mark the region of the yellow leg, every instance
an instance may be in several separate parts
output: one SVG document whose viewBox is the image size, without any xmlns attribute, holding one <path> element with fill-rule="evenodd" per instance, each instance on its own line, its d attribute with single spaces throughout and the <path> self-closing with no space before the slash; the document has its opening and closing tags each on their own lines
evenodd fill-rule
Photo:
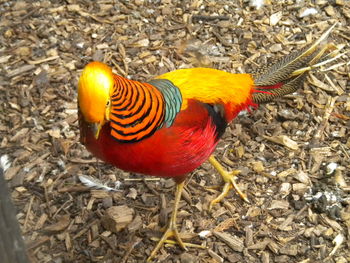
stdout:
<svg viewBox="0 0 350 263">
<path fill-rule="evenodd" d="M 177 185 L 175 197 L 175 201 L 170 221 L 167 229 L 158 243 L 151 253 L 148 259 L 147 258 L 147 262 L 151 262 L 153 258 L 154 258 L 156 254 L 169 237 L 175 237 L 176 240 L 179 245 L 185 250 L 187 250 L 185 245 L 181 239 L 178 232 L 176 225 L 177 212 L 179 203 L 181 198 L 183 187 L 184 189 L 184 182 L 181 183 Z"/>
<path fill-rule="evenodd" d="M 227 195 L 230 189 L 234 188 L 241 198 L 248 203 L 249 203 L 249 201 L 247 197 L 239 188 L 235 181 L 235 177 L 241 172 L 239 170 L 235 170 L 231 172 L 226 171 L 221 164 L 217 161 L 213 155 L 211 155 L 209 159 L 210 162 L 214 167 L 221 175 L 225 183 L 224 187 L 222 192 L 216 199 L 212 200 L 209 206 L 209 211 L 212 209 L 213 205 L 222 201 Z"/>
</svg>

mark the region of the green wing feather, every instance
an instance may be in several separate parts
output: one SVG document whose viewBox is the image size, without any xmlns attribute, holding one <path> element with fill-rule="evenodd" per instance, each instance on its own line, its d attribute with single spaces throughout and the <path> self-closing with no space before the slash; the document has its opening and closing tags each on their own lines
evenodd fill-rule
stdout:
<svg viewBox="0 0 350 263">
<path fill-rule="evenodd" d="M 170 81 L 166 79 L 155 79 L 148 82 L 150 84 L 157 88 L 163 95 L 165 103 L 165 114 L 164 123 L 166 127 L 170 127 L 173 123 L 176 116 L 180 110 L 181 109 L 182 101 L 182 97 L 179 88 L 178 88 Z"/>
</svg>

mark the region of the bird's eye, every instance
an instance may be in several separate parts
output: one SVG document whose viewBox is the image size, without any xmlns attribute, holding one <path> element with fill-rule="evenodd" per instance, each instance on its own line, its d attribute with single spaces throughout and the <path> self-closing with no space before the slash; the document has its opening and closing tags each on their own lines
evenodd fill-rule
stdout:
<svg viewBox="0 0 350 263">
<path fill-rule="evenodd" d="M 110 102 L 109 99 L 106 104 L 106 106 L 109 106 Z"/>
</svg>

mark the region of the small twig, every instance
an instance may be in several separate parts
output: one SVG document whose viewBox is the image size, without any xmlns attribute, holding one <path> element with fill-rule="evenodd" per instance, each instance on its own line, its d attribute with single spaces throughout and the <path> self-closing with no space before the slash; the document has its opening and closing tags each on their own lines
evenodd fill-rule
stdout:
<svg viewBox="0 0 350 263">
<path fill-rule="evenodd" d="M 149 211 L 153 213 L 157 211 L 158 209 L 158 207 L 148 207 L 136 205 L 131 206 L 136 209 L 139 209 Z"/>
<path fill-rule="evenodd" d="M 49 216 L 52 217 L 52 210 L 50 206 L 50 203 L 48 195 L 47 187 L 46 186 L 42 187 L 44 188 L 44 196 L 46 203 L 47 208 L 49 213 Z"/>
<path fill-rule="evenodd" d="M 44 236 L 39 239 L 32 241 L 28 242 L 26 246 L 27 248 L 27 250 L 31 250 L 36 248 L 40 246 L 50 240 L 50 237 L 48 236 Z"/>
<path fill-rule="evenodd" d="M 117 70 L 118 73 L 125 77 L 127 77 L 127 73 L 119 66 L 115 60 L 111 60 L 114 66 Z"/>
<path fill-rule="evenodd" d="M 26 169 L 29 170 L 33 168 L 35 166 L 42 163 L 51 153 L 46 153 L 42 155 L 37 158 L 36 160 L 31 163 L 27 165 L 26 164 Z"/>
<path fill-rule="evenodd" d="M 19 20 L 18 23 L 22 23 L 23 22 L 19 22 L 19 21 L 23 21 L 24 20 L 29 17 L 33 14 L 39 10 L 36 8 L 32 8 L 32 9 L 27 11 L 27 12 L 24 16 L 20 17 L 20 18 Z"/>
<path fill-rule="evenodd" d="M 350 41 L 350 37 L 346 35 L 339 32 L 337 34 L 342 37 L 349 41 Z"/>
<path fill-rule="evenodd" d="M 68 193 L 69 197 L 69 200 L 68 200 L 58 208 L 56 212 L 53 214 L 52 218 L 55 218 L 62 209 L 68 209 L 69 207 L 73 205 L 73 197 L 69 194 Z M 65 206 L 69 203 L 71 204 L 67 206 L 67 207 Z"/>
<path fill-rule="evenodd" d="M 185 24 L 181 24 L 172 26 L 166 28 L 166 30 L 171 31 L 173 31 L 183 29 L 187 27 Z"/>
<path fill-rule="evenodd" d="M 341 95 L 345 92 L 341 89 L 343 88 L 341 88 L 333 83 L 333 82 L 326 73 L 325 76 L 326 79 L 334 90 L 335 91 L 339 94 L 337 95 Z"/>
<path fill-rule="evenodd" d="M 28 208 L 25 219 L 23 226 L 23 232 L 26 232 L 27 225 L 29 217 L 31 210 L 31 209 L 35 196 L 31 196 L 30 201 L 28 207 Z"/>
<path fill-rule="evenodd" d="M 310 206 L 306 205 L 301 209 L 299 210 L 295 216 L 296 219 L 298 219 L 301 214 Z"/>
<path fill-rule="evenodd" d="M 184 241 L 184 245 L 187 247 L 199 248 L 204 249 L 207 247 L 203 245 L 194 244 L 190 243 L 185 243 Z M 165 242 L 164 243 L 172 245 L 174 245 L 178 244 L 177 241 L 169 240 L 165 240 Z M 155 237 L 151 237 L 153 238 L 149 238 L 153 241 L 154 241 L 158 242 L 160 239 Z"/>
<path fill-rule="evenodd" d="M 71 161 L 69 162 L 76 163 L 81 163 L 86 164 L 95 163 L 96 161 L 96 159 L 94 158 L 86 160 L 84 159 L 77 158 L 73 158 L 69 160 Z"/>
<path fill-rule="evenodd" d="M 284 222 L 282 222 L 282 223 L 278 228 L 281 230 L 286 230 L 287 228 L 293 221 L 294 220 L 300 216 L 308 207 L 308 205 L 306 205 L 300 210 L 299 210 L 297 214 L 292 214 L 288 216 Z"/>
<path fill-rule="evenodd" d="M 102 23 L 113 24 L 113 22 L 110 22 L 112 21 L 102 19 L 96 16 L 84 11 L 79 8 L 81 7 L 76 7 L 78 8 L 75 8 L 68 11 L 73 11 L 77 12 L 80 16 L 85 17 L 89 17 L 98 22 L 104 24 Z"/>
<path fill-rule="evenodd" d="M 139 244 L 142 239 L 140 238 L 136 238 L 136 239 L 129 248 L 126 252 L 124 256 L 121 261 L 121 263 L 126 263 L 131 253 L 135 247 L 136 246 Z"/>
<path fill-rule="evenodd" d="M 347 152 L 344 146 L 342 145 L 344 144 L 340 144 L 341 149 L 343 152 L 345 156 L 346 154 L 347 159 L 350 160 L 350 156 Z"/>
<path fill-rule="evenodd" d="M 88 225 L 84 225 L 84 228 L 75 235 L 73 236 L 72 240 L 74 240 L 79 237 L 81 236 L 89 230 L 91 226 L 99 222 L 99 219 L 96 219 L 94 220 L 90 223 Z"/>
<path fill-rule="evenodd" d="M 158 181 L 161 179 L 159 178 L 126 178 L 122 180 L 127 181 L 133 182 L 136 181 Z"/>
<path fill-rule="evenodd" d="M 104 241 L 105 241 L 105 242 L 111 249 L 113 254 L 118 255 L 116 249 L 118 248 L 114 246 L 108 238 L 102 235 L 99 235 L 100 238 Z"/>
<path fill-rule="evenodd" d="M 23 65 L 25 66 L 17 67 L 17 68 L 13 70 L 8 72 L 7 77 L 11 78 L 16 76 L 27 72 L 34 69 L 35 68 L 37 68 L 33 65 Z"/>
<path fill-rule="evenodd" d="M 328 99 L 327 103 L 325 107 L 325 110 L 321 124 L 320 124 L 318 129 L 317 129 L 313 138 L 313 140 L 318 142 L 322 139 L 322 135 L 325 129 L 332 112 L 335 106 L 335 102 L 338 97 L 328 97 Z"/>
<path fill-rule="evenodd" d="M 61 57 L 57 56 L 51 56 L 53 57 L 49 57 L 47 58 L 34 61 L 28 60 L 28 62 L 27 60 L 28 64 L 33 65 L 39 64 L 50 61 L 55 60 Z"/>
<path fill-rule="evenodd" d="M 230 19 L 228 16 L 224 16 L 214 15 L 210 16 L 204 15 L 194 15 L 192 16 L 192 20 L 193 22 L 200 21 L 208 21 L 221 20 L 225 21 L 226 19 L 226 21 Z"/>
<path fill-rule="evenodd" d="M 228 47 L 232 47 L 232 44 L 230 43 L 224 38 L 215 30 L 212 30 L 212 32 L 222 45 Z"/>
<path fill-rule="evenodd" d="M 59 193 L 74 192 L 87 192 L 91 190 L 91 188 L 85 186 L 79 185 L 75 186 L 71 186 L 57 189 Z"/>
<path fill-rule="evenodd" d="M 57 183 L 57 181 L 58 183 L 65 174 L 66 176 L 66 171 L 63 172 L 58 175 L 50 186 L 50 190 L 52 191 L 52 190 Z"/>
<path fill-rule="evenodd" d="M 158 192 L 149 184 L 148 183 L 145 179 L 144 177 L 143 180 L 144 178 L 143 182 L 146 186 L 155 196 L 159 196 L 159 192 Z"/>
<path fill-rule="evenodd" d="M 168 219 L 168 215 L 167 204 L 166 199 L 164 194 L 160 194 L 160 205 L 159 222 L 161 226 L 167 225 L 166 224 Z"/>
<path fill-rule="evenodd" d="M 192 205 L 192 200 L 190 195 L 186 189 L 187 188 L 184 188 L 182 194 L 182 198 L 190 205 Z"/>
</svg>

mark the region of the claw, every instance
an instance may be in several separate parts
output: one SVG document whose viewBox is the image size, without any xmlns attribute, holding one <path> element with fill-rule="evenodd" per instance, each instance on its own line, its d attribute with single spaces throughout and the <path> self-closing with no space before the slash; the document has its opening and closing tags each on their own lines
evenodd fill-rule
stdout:
<svg viewBox="0 0 350 263">
<path fill-rule="evenodd" d="M 147 260 L 147 262 L 152 262 L 152 260 L 155 256 L 156 254 L 163 245 L 163 244 L 168 242 L 168 238 L 173 237 L 175 237 L 176 243 L 180 245 L 183 249 L 187 251 L 186 245 L 185 244 L 181 239 L 178 232 L 175 222 L 172 221 L 174 220 L 171 220 L 167 229 L 164 233 L 162 237 L 158 242 L 156 247 L 153 250 Z"/>
<path fill-rule="evenodd" d="M 236 183 L 235 179 L 236 177 L 240 172 L 239 170 L 235 170 L 231 172 L 227 172 L 222 166 L 215 158 L 216 157 L 212 156 L 209 159 L 210 162 L 214 167 L 221 175 L 222 176 L 225 183 L 222 192 L 218 197 L 211 201 L 210 205 L 209 206 L 209 212 L 215 204 L 221 202 L 227 195 L 229 191 L 233 188 L 237 193 L 245 202 L 250 203 L 247 197 L 247 195 L 242 192 L 239 187 Z"/>
<path fill-rule="evenodd" d="M 162 237 L 158 242 L 156 246 L 151 253 L 147 260 L 147 262 L 151 262 L 164 243 L 168 243 L 169 242 L 168 238 L 173 237 L 175 237 L 176 243 L 180 245 L 184 250 L 187 250 L 185 243 L 181 240 L 179 233 L 176 226 L 177 211 L 184 185 L 184 181 L 183 183 L 178 184 L 176 189 L 175 200 L 175 201 L 170 221 L 168 226 L 165 232 Z"/>
</svg>

